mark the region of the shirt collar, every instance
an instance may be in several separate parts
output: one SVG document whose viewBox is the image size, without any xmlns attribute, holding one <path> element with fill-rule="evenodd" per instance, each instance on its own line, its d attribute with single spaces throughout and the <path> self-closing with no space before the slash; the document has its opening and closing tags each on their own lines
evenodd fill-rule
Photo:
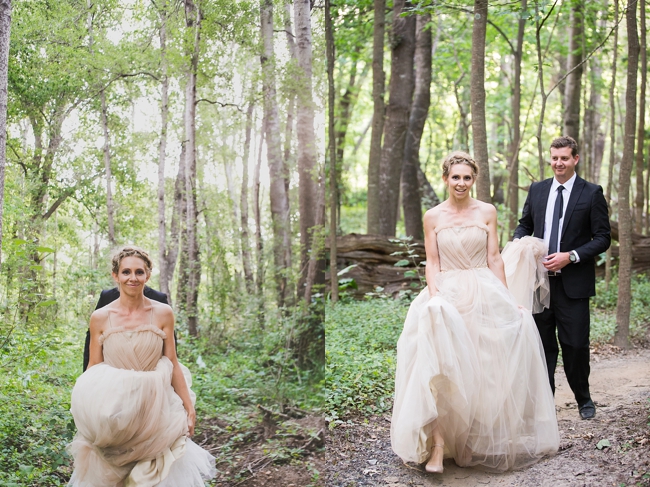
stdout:
<svg viewBox="0 0 650 487">
<path fill-rule="evenodd" d="M 564 183 L 562 184 L 567 192 L 567 194 L 570 193 L 575 182 L 578 173 L 574 173 L 572 177 Z M 557 190 L 557 189 L 561 184 L 554 178 L 553 177 L 551 189 L 551 193 Z"/>
</svg>

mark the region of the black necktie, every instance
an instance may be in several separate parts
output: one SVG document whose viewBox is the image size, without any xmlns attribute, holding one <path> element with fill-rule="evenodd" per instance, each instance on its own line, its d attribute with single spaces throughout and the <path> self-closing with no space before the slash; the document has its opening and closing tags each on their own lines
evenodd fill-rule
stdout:
<svg viewBox="0 0 650 487">
<path fill-rule="evenodd" d="M 551 233 L 549 243 L 549 255 L 558 252 L 558 246 L 559 222 L 562 217 L 563 209 L 563 190 L 565 189 L 561 184 L 557 189 L 558 193 L 555 204 L 553 213 L 553 217 Z"/>
</svg>

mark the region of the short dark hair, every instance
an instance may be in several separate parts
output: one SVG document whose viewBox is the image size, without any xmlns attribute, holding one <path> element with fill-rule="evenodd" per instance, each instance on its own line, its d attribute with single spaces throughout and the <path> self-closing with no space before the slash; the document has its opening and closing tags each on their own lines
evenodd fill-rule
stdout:
<svg viewBox="0 0 650 487">
<path fill-rule="evenodd" d="M 578 153 L 578 146 L 576 141 L 571 137 L 566 135 L 557 138 L 552 141 L 550 148 L 561 149 L 559 148 L 570 147 L 572 156 L 575 157 Z"/>
</svg>

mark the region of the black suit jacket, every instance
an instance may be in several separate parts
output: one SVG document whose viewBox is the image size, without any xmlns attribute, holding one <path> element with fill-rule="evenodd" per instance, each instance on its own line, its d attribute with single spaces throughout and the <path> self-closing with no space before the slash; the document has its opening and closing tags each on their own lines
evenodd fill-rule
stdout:
<svg viewBox="0 0 650 487">
<path fill-rule="evenodd" d="M 611 241 L 608 210 L 602 187 L 586 181 L 577 176 L 569 199 L 563 221 L 559 251 L 564 252 L 574 250 L 579 254 L 580 263 L 566 265 L 562 270 L 562 280 L 567 296 L 574 299 L 585 298 L 595 295 L 595 258 L 609 248 Z M 514 238 L 520 238 L 527 235 L 543 238 L 547 202 L 553 178 L 537 183 L 533 183 L 530 187 L 519 224 L 514 233 Z"/>
<path fill-rule="evenodd" d="M 118 299 L 120 295 L 120 293 L 117 287 L 111 289 L 102 291 L 95 309 L 99 309 Z M 166 304 L 168 304 L 168 299 L 166 294 L 155 290 L 145 285 L 144 294 L 147 298 Z M 84 373 L 87 368 L 89 361 L 90 331 L 88 330 L 86 334 L 83 361 L 83 369 Z M 176 334 L 175 336 L 175 342 L 176 340 Z"/>
</svg>

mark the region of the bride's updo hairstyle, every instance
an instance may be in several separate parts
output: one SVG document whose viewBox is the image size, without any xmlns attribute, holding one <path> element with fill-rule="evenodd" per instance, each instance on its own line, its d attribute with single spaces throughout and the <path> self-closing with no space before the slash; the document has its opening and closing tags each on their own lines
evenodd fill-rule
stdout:
<svg viewBox="0 0 650 487">
<path fill-rule="evenodd" d="M 462 164 L 470 166 L 474 181 L 477 177 L 479 169 L 478 166 L 474 160 L 468 153 L 461 151 L 453 151 L 447 156 L 443 162 L 442 166 L 443 176 L 446 180 L 448 178 L 452 166 L 458 164 Z"/>
<path fill-rule="evenodd" d="M 144 262 L 147 276 L 151 276 L 152 266 L 152 262 L 147 252 L 137 246 L 127 245 L 118 249 L 112 258 L 112 271 L 114 274 L 118 274 L 120 265 L 122 260 L 127 257 L 138 257 Z"/>
</svg>

